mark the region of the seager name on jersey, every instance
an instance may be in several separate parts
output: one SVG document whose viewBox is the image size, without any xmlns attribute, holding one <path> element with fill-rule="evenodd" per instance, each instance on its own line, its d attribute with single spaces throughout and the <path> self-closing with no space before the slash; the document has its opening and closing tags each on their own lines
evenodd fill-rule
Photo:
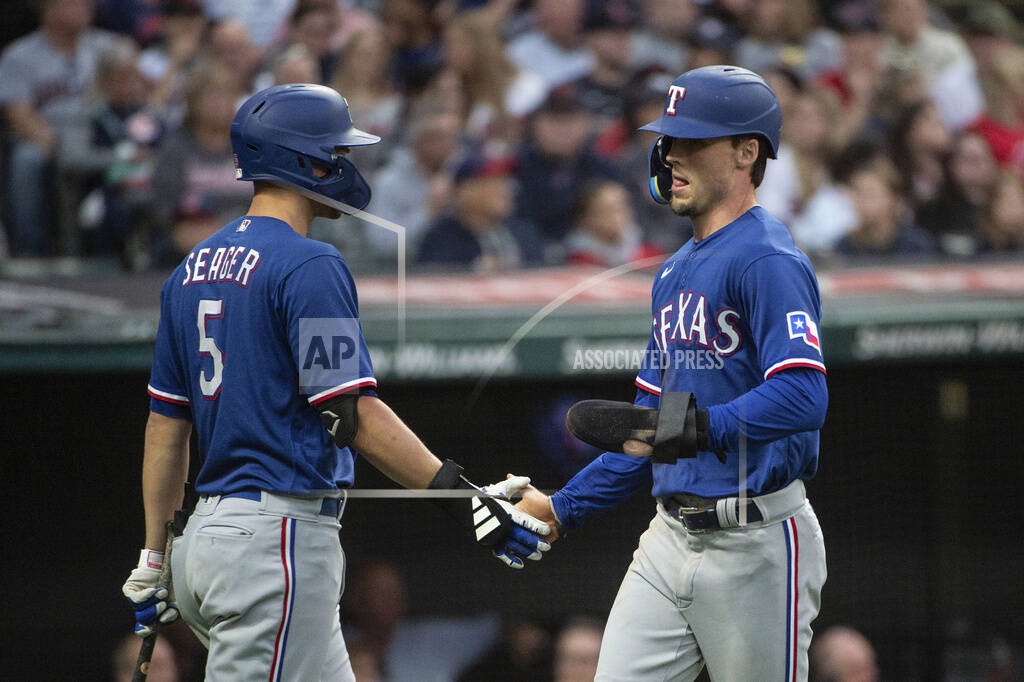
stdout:
<svg viewBox="0 0 1024 682">
<path fill-rule="evenodd" d="M 250 278 L 260 261 L 260 254 L 256 249 L 240 246 L 220 247 L 215 249 L 201 248 L 190 253 L 185 263 L 185 276 L 181 286 L 187 286 L 193 283 L 233 282 L 247 289 Z"/>
<path fill-rule="evenodd" d="M 705 295 L 691 291 L 680 291 L 677 299 L 661 307 L 653 321 L 655 339 L 663 352 L 669 351 L 669 343 L 691 343 L 714 350 L 719 356 L 726 357 L 736 352 L 741 345 L 740 317 L 737 311 L 731 308 L 710 311 Z"/>
</svg>

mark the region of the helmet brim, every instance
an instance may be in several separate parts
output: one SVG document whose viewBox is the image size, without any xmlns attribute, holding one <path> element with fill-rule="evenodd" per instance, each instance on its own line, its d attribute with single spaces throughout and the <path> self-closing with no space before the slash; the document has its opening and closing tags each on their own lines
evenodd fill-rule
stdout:
<svg viewBox="0 0 1024 682">
<path fill-rule="evenodd" d="M 362 146 L 375 144 L 381 141 L 380 137 L 354 127 L 352 127 L 342 136 L 342 140 L 338 146 Z"/>
</svg>

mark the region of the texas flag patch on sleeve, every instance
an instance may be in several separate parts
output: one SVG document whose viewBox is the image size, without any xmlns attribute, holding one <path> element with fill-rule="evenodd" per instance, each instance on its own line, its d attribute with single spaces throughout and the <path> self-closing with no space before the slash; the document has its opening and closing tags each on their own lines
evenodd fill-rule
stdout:
<svg viewBox="0 0 1024 682">
<path fill-rule="evenodd" d="M 802 338 L 805 343 L 814 348 L 821 354 L 821 345 L 817 325 L 808 313 L 801 311 L 794 311 L 787 313 L 788 326 L 790 339 Z"/>
</svg>

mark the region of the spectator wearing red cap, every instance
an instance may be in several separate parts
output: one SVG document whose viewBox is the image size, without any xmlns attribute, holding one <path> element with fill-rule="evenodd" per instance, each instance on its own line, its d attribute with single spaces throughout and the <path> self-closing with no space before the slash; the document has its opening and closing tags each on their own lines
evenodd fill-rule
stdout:
<svg viewBox="0 0 1024 682">
<path fill-rule="evenodd" d="M 477 272 L 488 273 L 510 270 L 541 262 L 543 253 L 543 242 L 535 229 L 527 223 L 511 218 L 513 206 L 512 172 L 516 161 L 510 157 L 498 157 L 472 156 L 461 163 L 455 174 L 453 213 L 438 220 L 427 231 L 419 247 L 417 262 L 421 264 L 440 264 L 470 268 Z"/>
</svg>

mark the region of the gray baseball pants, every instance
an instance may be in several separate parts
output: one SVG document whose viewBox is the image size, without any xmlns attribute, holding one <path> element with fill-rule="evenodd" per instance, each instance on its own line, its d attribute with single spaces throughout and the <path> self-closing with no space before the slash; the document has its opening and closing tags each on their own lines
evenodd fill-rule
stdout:
<svg viewBox="0 0 1024 682">
<path fill-rule="evenodd" d="M 822 532 L 799 480 L 770 495 L 752 498 L 764 520 L 733 528 L 691 533 L 659 503 L 656 515 L 642 537 L 610 613 L 600 653 L 596 682 L 661 682 L 694 680 L 706 664 L 711 679 L 733 682 L 797 681 L 808 679 L 807 650 L 812 636 L 811 623 L 819 611 L 821 589 L 827 576 Z"/>
<path fill-rule="evenodd" d="M 205 497 L 200 500 L 181 537 L 175 538 L 172 556 L 173 588 L 183 618 L 209 650 L 206 672 L 207 681 L 314 682 L 318 680 L 355 682 L 340 626 L 337 609 L 344 583 L 344 558 L 339 539 L 339 515 L 321 515 L 322 499 L 304 499 L 261 492 L 261 499 Z"/>
</svg>

